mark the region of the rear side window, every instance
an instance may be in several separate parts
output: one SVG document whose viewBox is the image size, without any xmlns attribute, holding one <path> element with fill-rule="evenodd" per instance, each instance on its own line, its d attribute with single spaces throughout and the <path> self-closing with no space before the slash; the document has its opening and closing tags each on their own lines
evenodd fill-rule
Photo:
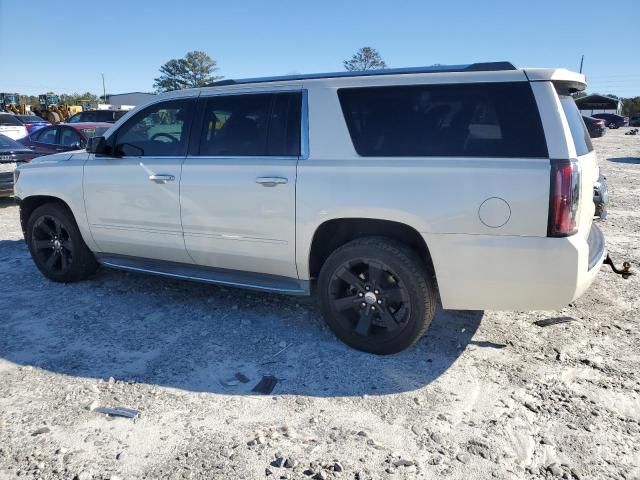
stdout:
<svg viewBox="0 0 640 480">
<path fill-rule="evenodd" d="M 588 131 L 580 113 L 572 97 L 568 95 L 559 95 L 560 101 L 571 132 L 572 139 L 578 156 L 584 155 L 594 150 Z"/>
<path fill-rule="evenodd" d="M 357 153 L 362 156 L 400 157 L 404 156 L 523 157 L 548 157 L 546 143 L 537 106 L 528 82 L 512 83 L 495 83 L 401 86 L 339 89 L 338 94 L 348 128 Z"/>
<path fill-rule="evenodd" d="M 209 97 L 205 104 L 202 131 L 200 139 L 199 155 L 206 156 L 298 156 L 300 149 L 300 114 L 301 94 L 297 92 L 272 94 L 251 94 Z"/>
</svg>

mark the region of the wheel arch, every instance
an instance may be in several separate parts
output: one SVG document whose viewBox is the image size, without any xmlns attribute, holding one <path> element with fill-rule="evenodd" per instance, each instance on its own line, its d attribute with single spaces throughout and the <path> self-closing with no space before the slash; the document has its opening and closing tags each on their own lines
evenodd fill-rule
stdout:
<svg viewBox="0 0 640 480">
<path fill-rule="evenodd" d="M 322 266 L 331 253 L 341 246 L 355 239 L 371 236 L 388 238 L 404 244 L 416 252 L 423 261 L 428 271 L 436 278 L 430 251 L 424 238 L 414 227 L 401 222 L 368 218 L 346 217 L 327 220 L 319 225 L 313 233 L 308 259 L 309 279 L 316 279 Z"/>
<path fill-rule="evenodd" d="M 58 197 L 47 195 L 34 195 L 19 200 L 20 210 L 20 223 L 24 238 L 26 239 L 26 230 L 28 221 L 32 213 L 39 207 L 48 203 L 56 203 L 61 205 L 68 209 L 74 217 L 74 219 L 77 218 L 67 202 Z"/>
</svg>

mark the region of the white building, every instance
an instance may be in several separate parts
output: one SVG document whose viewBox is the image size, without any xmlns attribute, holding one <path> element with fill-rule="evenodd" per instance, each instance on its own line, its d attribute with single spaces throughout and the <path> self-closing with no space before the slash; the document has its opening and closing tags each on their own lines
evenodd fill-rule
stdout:
<svg viewBox="0 0 640 480">
<path fill-rule="evenodd" d="M 622 102 L 621 100 L 601 95 L 588 95 L 574 100 L 582 115 L 590 116 L 599 113 L 608 113 L 620 115 L 622 110 Z"/>
<path fill-rule="evenodd" d="M 155 93 L 139 92 L 128 92 L 130 93 L 114 94 L 107 94 L 108 103 L 115 109 L 127 109 L 127 107 L 134 107 L 145 103 L 155 96 Z"/>
</svg>

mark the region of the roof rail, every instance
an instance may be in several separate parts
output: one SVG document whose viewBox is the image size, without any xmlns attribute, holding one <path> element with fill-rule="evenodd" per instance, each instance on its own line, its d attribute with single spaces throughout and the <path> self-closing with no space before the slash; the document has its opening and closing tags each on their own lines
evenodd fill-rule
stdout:
<svg viewBox="0 0 640 480">
<path fill-rule="evenodd" d="M 242 79 L 230 79 L 214 82 L 206 86 L 220 86 L 242 84 L 274 82 L 314 79 L 354 77 L 409 74 L 430 73 L 472 72 L 489 71 L 495 71 L 516 70 L 516 68 L 511 62 L 502 61 L 504 62 L 490 62 L 461 65 L 438 65 L 421 67 L 396 68 L 359 71 L 351 71 L 292 75 Z"/>
</svg>

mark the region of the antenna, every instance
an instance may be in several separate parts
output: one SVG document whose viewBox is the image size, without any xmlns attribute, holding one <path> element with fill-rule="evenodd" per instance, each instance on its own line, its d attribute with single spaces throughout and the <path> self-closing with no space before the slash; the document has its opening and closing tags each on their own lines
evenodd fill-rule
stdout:
<svg viewBox="0 0 640 480">
<path fill-rule="evenodd" d="M 582 73 L 583 69 L 584 53 L 581 57 L 579 73 Z"/>
</svg>

